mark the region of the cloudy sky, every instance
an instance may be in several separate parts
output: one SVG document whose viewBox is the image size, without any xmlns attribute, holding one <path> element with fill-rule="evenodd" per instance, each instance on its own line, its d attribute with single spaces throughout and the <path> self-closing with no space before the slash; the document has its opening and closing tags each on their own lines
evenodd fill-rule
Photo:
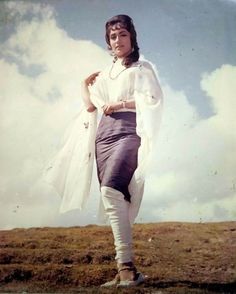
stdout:
<svg viewBox="0 0 236 294">
<path fill-rule="evenodd" d="M 19 227 L 84 225 L 97 222 L 96 217 L 99 195 L 96 178 L 94 177 L 91 195 L 85 211 L 74 211 L 63 214 L 58 213 L 60 199 L 52 188 L 41 180 L 42 169 L 55 152 L 66 127 L 78 112 L 81 106 L 80 81 L 92 72 L 100 70 L 111 62 L 104 40 L 104 25 L 108 18 L 117 14 L 128 14 L 133 18 L 138 34 L 139 46 L 144 57 L 156 65 L 165 98 L 165 109 L 158 144 L 147 179 L 144 198 L 137 222 L 183 221 L 199 222 L 236 220 L 236 122 L 235 118 L 236 100 L 236 1 L 224 0 L 131 0 L 127 1 L 99 0 L 50 0 L 46 1 L 0 1 L 0 132 L 1 136 L 0 157 L 0 228 L 5 229 Z"/>
</svg>

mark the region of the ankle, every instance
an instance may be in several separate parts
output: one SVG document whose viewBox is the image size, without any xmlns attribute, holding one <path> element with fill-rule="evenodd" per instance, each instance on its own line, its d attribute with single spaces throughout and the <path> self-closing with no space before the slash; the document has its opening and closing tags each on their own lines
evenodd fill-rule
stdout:
<svg viewBox="0 0 236 294">
<path fill-rule="evenodd" d="M 131 260 L 130 262 L 121 263 L 117 263 L 118 271 L 121 269 L 126 268 L 126 267 L 129 268 L 134 268 L 134 264 Z"/>
<path fill-rule="evenodd" d="M 120 278 L 121 281 L 134 281 L 136 277 L 136 272 L 137 272 L 135 267 L 133 263 L 134 262 L 129 262 L 125 263 L 118 263 L 118 271 Z"/>
</svg>

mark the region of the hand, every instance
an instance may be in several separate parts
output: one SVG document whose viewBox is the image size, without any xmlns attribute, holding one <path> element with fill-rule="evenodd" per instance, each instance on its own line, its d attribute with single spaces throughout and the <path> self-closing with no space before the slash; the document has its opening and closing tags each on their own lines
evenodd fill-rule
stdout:
<svg viewBox="0 0 236 294">
<path fill-rule="evenodd" d="M 96 78 L 99 74 L 101 72 L 96 72 L 90 75 L 90 76 L 85 79 L 85 81 L 84 81 L 86 86 L 90 86 L 94 84 L 96 80 Z"/>
<path fill-rule="evenodd" d="M 112 113 L 116 110 L 118 110 L 122 108 L 123 107 L 122 102 L 116 102 L 118 103 L 113 103 L 105 104 L 102 108 L 105 115 L 110 115 Z"/>
</svg>

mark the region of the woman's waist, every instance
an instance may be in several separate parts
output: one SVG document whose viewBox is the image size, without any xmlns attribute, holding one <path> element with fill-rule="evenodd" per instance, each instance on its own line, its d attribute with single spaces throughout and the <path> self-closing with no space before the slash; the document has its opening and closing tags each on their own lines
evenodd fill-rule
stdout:
<svg viewBox="0 0 236 294">
<path fill-rule="evenodd" d="M 135 109 L 121 108 L 123 109 L 115 110 L 114 109 L 114 113 L 119 112 L 131 112 L 136 113 L 136 109 Z"/>
<path fill-rule="evenodd" d="M 108 115 L 104 114 L 103 114 L 100 121 L 100 124 L 105 123 L 120 124 L 132 124 L 136 125 L 136 112 L 134 111 L 126 110 L 124 111 L 118 110 Z"/>
<path fill-rule="evenodd" d="M 103 115 L 99 124 L 97 131 L 97 137 L 105 137 L 117 135 L 121 134 L 125 135 L 126 134 L 136 134 L 136 113 L 132 112 L 116 112 L 109 115 Z"/>
</svg>

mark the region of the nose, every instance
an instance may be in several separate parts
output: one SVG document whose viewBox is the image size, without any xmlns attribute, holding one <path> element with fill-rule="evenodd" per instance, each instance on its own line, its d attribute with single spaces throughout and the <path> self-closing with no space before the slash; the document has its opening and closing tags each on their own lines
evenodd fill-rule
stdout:
<svg viewBox="0 0 236 294">
<path fill-rule="evenodd" d="M 119 37 L 121 36 L 117 35 L 115 41 L 117 44 L 119 42 L 121 38 Z"/>
</svg>

